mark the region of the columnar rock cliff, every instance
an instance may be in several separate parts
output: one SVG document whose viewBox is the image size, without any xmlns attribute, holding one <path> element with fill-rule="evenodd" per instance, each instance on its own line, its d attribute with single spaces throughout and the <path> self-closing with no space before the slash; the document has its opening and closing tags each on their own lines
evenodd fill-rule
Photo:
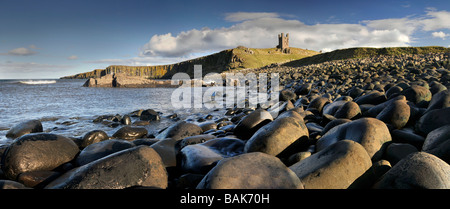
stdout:
<svg viewBox="0 0 450 209">
<path fill-rule="evenodd" d="M 261 49 L 254 49 L 241 46 L 233 49 L 226 50 L 210 55 L 169 65 L 147 66 L 135 66 L 111 65 L 104 69 L 97 69 L 93 71 L 64 77 L 61 79 L 77 79 L 98 78 L 105 75 L 115 73 L 123 73 L 128 76 L 137 76 L 155 79 L 170 79 L 176 72 L 184 72 L 192 76 L 193 76 L 194 65 L 201 64 L 203 75 L 213 72 L 219 73 L 228 70 L 260 67 L 274 63 L 280 63 L 290 61 L 317 54 L 318 52 L 291 47 L 291 54 L 284 54 L 275 50 L 275 48 Z"/>
</svg>

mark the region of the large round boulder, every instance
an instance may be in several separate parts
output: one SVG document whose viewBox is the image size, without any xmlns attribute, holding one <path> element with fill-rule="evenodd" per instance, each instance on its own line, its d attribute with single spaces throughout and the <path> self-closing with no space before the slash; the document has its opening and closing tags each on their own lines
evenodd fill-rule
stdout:
<svg viewBox="0 0 450 209">
<path fill-rule="evenodd" d="M 101 130 L 94 130 L 89 132 L 84 135 L 81 141 L 80 147 L 83 148 L 95 143 L 109 139 L 107 133 Z"/>
<path fill-rule="evenodd" d="M 405 100 L 396 100 L 390 105 L 386 107 L 378 114 L 376 118 L 384 122 L 393 126 L 394 128 L 399 129 L 403 128 L 407 123 L 409 119 L 410 115 L 410 107 L 406 102 Z"/>
<path fill-rule="evenodd" d="M 210 170 L 198 185 L 196 189 L 295 189 L 304 188 L 298 177 L 276 157 L 260 152 L 254 152 L 223 159 L 211 170 Z"/>
<path fill-rule="evenodd" d="M 103 141 L 93 144 L 92 144 L 84 148 L 77 157 L 75 162 L 79 165 L 84 165 L 101 158 L 116 152 L 136 146 L 133 143 L 125 140 L 113 139 L 109 140 Z"/>
<path fill-rule="evenodd" d="M 55 180 L 49 183 L 45 188 L 50 189 L 122 189 L 137 186 L 141 186 L 159 188 L 166 188 L 168 185 L 168 176 L 161 158 L 155 150 L 145 145 L 134 147 L 120 151 L 67 172 Z"/>
<path fill-rule="evenodd" d="M 25 135 L 15 140 L 6 151 L 2 160 L 4 161 L 2 169 L 8 178 L 15 180 L 18 175 L 25 172 L 45 170 L 52 170 L 67 162 L 71 161 L 78 153 L 79 149 L 73 140 L 59 135 L 44 133 L 34 133 Z"/>
<path fill-rule="evenodd" d="M 200 144 L 191 145 L 186 147 L 182 149 L 180 153 L 181 157 L 181 167 L 183 171 L 193 173 L 205 173 L 210 170 L 215 163 L 223 158 L 230 157 L 241 154 L 243 152 L 244 144 L 245 144 L 242 140 L 238 139 L 228 138 L 216 138 Z"/>
<path fill-rule="evenodd" d="M 203 130 L 198 125 L 184 121 L 180 121 L 172 125 L 156 136 L 156 138 L 161 139 L 170 138 L 177 141 L 185 138 L 190 136 L 199 135 L 203 133 Z"/>
<path fill-rule="evenodd" d="M 316 144 L 316 148 L 318 151 L 322 150 L 331 145 L 341 140 L 347 139 L 358 142 L 365 148 L 371 158 L 372 157 L 380 158 L 382 153 L 379 151 L 385 142 L 391 141 L 391 136 L 389 130 L 384 122 L 374 118 L 362 118 L 357 120 L 336 126 L 331 129 L 323 136 L 318 140 Z M 378 155 L 375 155 L 378 151 Z"/>
<path fill-rule="evenodd" d="M 429 133 L 437 128 L 450 124 L 450 107 L 445 108 L 441 109 L 436 109 L 429 111 L 421 117 L 420 118 L 416 123 L 416 130 L 424 134 L 428 134 Z"/>
<path fill-rule="evenodd" d="M 253 134 L 260 128 L 273 120 L 273 118 L 271 114 L 267 111 L 262 109 L 257 109 L 246 116 L 239 121 L 234 130 L 234 134 L 241 139 L 246 140 L 247 140 L 252 137 Z"/>
<path fill-rule="evenodd" d="M 450 189 L 450 166 L 445 162 L 434 155 L 423 152 L 417 152 L 409 155 L 394 166 L 374 185 L 374 188 L 379 189 Z"/>
<path fill-rule="evenodd" d="M 121 139 L 130 140 L 130 141 L 147 136 L 148 132 L 146 128 L 140 127 L 129 126 L 125 126 L 121 128 L 113 134 L 113 137 Z"/>
<path fill-rule="evenodd" d="M 370 157 L 364 148 L 358 143 L 348 140 L 342 140 L 318 152 L 295 164 L 289 167 L 293 171 L 294 171 L 301 181 L 306 189 L 346 189 L 359 177 L 367 171 L 372 165 Z"/>
<path fill-rule="evenodd" d="M 405 96 L 407 100 L 412 102 L 416 104 L 419 104 L 423 102 L 428 102 L 431 100 L 432 96 L 430 90 L 422 86 L 416 85 L 412 85 L 408 88 L 405 89 L 400 93 Z"/>
<path fill-rule="evenodd" d="M 14 126 L 6 133 L 6 137 L 14 139 L 27 134 L 41 132 L 43 131 L 43 128 L 41 122 L 38 120 L 30 120 L 18 124 Z"/>
<path fill-rule="evenodd" d="M 438 157 L 446 162 L 450 164 L 450 125 L 446 125 L 436 129 L 429 133 L 426 138 L 423 144 L 422 151 L 425 152 L 432 154 Z"/>
<path fill-rule="evenodd" d="M 283 152 L 288 153 L 292 150 L 297 150 L 299 147 L 308 145 L 308 130 L 304 123 L 292 117 L 283 117 L 285 118 L 280 118 L 273 121 L 259 129 L 247 142 L 244 149 L 244 152 L 262 152 L 274 156 L 283 155 Z"/>
</svg>

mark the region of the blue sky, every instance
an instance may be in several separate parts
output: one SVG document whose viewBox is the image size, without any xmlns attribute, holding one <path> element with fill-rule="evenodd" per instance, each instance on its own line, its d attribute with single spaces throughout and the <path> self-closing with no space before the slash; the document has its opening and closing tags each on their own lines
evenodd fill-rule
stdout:
<svg viewBox="0 0 450 209">
<path fill-rule="evenodd" d="M 213 53 L 240 45 L 257 48 L 273 47 L 277 44 L 276 35 L 281 32 L 290 33 L 290 46 L 315 50 L 329 51 L 342 48 L 357 47 L 423 46 L 434 45 L 450 47 L 450 4 L 449 0 L 407 1 L 368 1 L 364 0 L 352 1 L 312 0 L 304 1 L 249 1 L 245 0 L 233 1 L 194 1 L 80 0 L 76 1 L 60 0 L 0 0 L 0 79 L 58 78 L 62 76 L 85 72 L 115 64 L 126 65 L 147 65 L 168 64 Z"/>
</svg>

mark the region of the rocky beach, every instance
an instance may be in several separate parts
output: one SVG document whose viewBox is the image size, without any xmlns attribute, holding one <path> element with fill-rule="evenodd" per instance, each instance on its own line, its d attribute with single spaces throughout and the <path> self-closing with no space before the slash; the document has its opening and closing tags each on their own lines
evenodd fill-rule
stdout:
<svg viewBox="0 0 450 209">
<path fill-rule="evenodd" d="M 7 129 L 6 136 L 11 142 L 0 147 L 1 161 L 0 186 L 5 189 L 115 189 L 138 188 L 179 189 L 450 189 L 450 64 L 448 51 L 422 54 L 379 55 L 367 57 L 325 61 L 319 63 L 294 66 L 288 64 L 273 64 L 260 68 L 239 70 L 243 73 L 279 73 L 281 87 L 279 92 L 267 92 L 279 94 L 279 102 L 266 108 L 227 108 L 211 110 L 211 114 L 198 115 L 182 120 L 175 114 L 156 111 L 152 109 L 141 109 L 131 112 L 100 116 L 91 121 L 106 127 L 117 126 L 117 131 L 110 135 L 103 130 L 86 130 L 83 136 L 64 136 L 53 133 L 38 120 L 25 120 Z M 148 124 L 160 122 L 161 118 L 169 118 L 174 122 L 161 130 L 149 130 Z M 94 85 L 95 80 L 89 80 L 87 84 Z"/>
</svg>

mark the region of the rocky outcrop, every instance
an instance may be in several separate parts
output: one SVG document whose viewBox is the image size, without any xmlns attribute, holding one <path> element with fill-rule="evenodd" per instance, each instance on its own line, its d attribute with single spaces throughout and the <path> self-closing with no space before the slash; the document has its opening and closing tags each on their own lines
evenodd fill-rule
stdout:
<svg viewBox="0 0 450 209">
<path fill-rule="evenodd" d="M 167 88 L 172 87 L 178 87 L 178 85 L 171 85 L 171 80 L 159 80 L 147 79 L 143 77 L 135 76 L 128 76 L 122 72 L 117 74 L 108 74 L 99 78 L 90 78 L 82 85 L 85 87 L 111 87 L 134 88 L 138 88 L 159 87 L 163 87 Z"/>
</svg>

